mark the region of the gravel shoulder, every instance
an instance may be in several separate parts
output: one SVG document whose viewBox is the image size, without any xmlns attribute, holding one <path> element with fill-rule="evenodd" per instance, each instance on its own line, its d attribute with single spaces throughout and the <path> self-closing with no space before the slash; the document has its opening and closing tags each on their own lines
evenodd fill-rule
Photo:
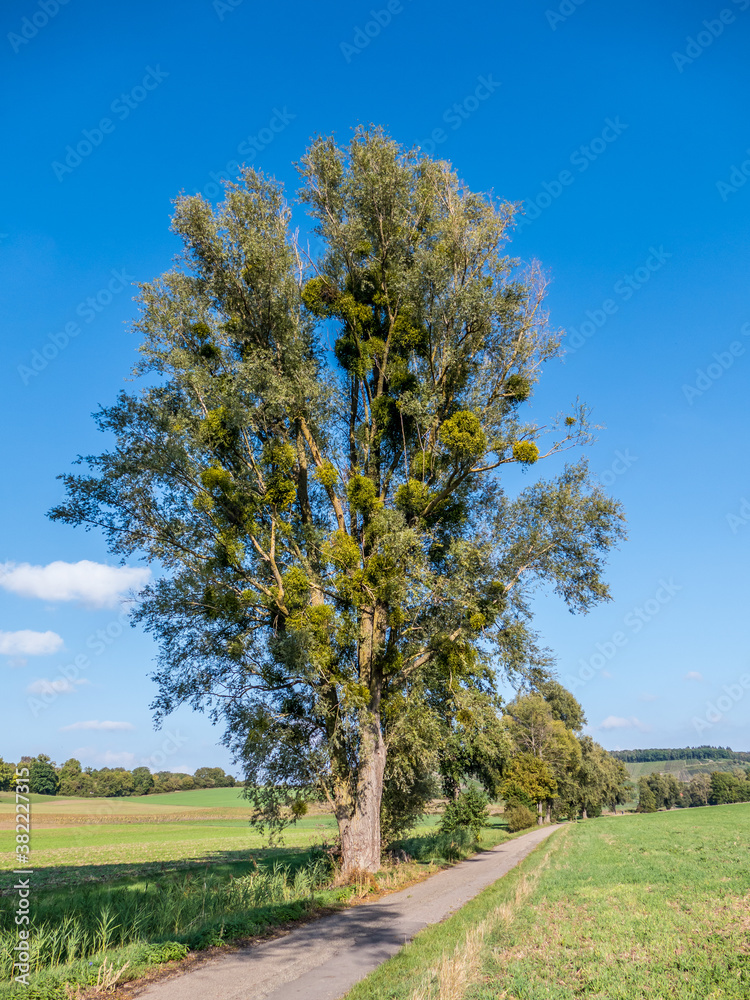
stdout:
<svg viewBox="0 0 750 1000">
<path fill-rule="evenodd" d="M 372 902 L 353 907 L 297 927 L 286 934 L 215 959 L 181 975 L 153 984 L 138 994 L 138 1000 L 322 1000 L 338 1000 L 356 983 L 393 955 L 422 928 L 443 920 L 517 865 L 558 827 L 542 827 L 470 858 L 415 885 Z"/>
</svg>

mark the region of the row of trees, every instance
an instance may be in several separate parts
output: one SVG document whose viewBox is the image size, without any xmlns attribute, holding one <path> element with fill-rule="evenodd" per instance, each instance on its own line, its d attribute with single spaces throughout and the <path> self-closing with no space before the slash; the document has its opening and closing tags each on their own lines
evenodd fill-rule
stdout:
<svg viewBox="0 0 750 1000">
<path fill-rule="evenodd" d="M 580 734 L 586 720 L 580 704 L 559 682 L 544 679 L 503 708 L 497 700 L 482 699 L 477 705 L 472 697 L 461 695 L 455 715 L 446 717 L 446 729 L 432 758 L 435 767 L 428 773 L 402 770 L 401 783 L 389 786 L 383 800 L 382 824 L 386 840 L 398 835 L 415 822 L 430 798 L 443 794 L 453 801 L 459 799 L 461 787 L 469 778 L 480 784 L 490 799 L 503 798 L 509 807 L 522 806 L 533 810 L 540 823 L 554 818 L 598 815 L 605 806 L 614 809 L 628 799 L 626 767 L 590 738 Z M 92 797 L 119 797 L 185 789 L 233 786 L 236 780 L 219 768 L 200 768 L 192 775 L 163 771 L 152 774 L 147 767 L 84 769 L 77 759 L 68 759 L 60 768 L 45 754 L 22 758 L 18 765 L 28 766 L 30 790 L 41 794 Z M 11 788 L 15 765 L 0 762 L 0 785 Z"/>
<path fill-rule="evenodd" d="M 590 737 L 579 734 L 586 721 L 580 705 L 571 694 L 557 682 L 548 680 L 540 683 L 537 690 L 518 698 L 509 706 L 504 721 L 514 748 L 499 790 L 509 807 L 520 805 L 533 808 L 540 822 L 562 817 L 570 818 L 596 816 L 606 807 L 614 810 L 629 798 L 627 769 Z"/>
<path fill-rule="evenodd" d="M 734 773 L 726 772 L 713 772 L 709 775 L 704 774 L 695 776 L 686 782 L 682 782 L 671 775 L 657 773 L 641 777 L 638 784 L 639 801 L 638 812 L 654 812 L 662 808 L 706 806 L 750 801 L 750 768 L 745 772 Z"/>
<path fill-rule="evenodd" d="M 0 757 L 0 790 L 12 790 L 16 767 L 28 767 L 30 791 L 38 794 L 92 797 L 111 797 L 134 796 L 198 788 L 231 787 L 236 784 L 235 778 L 225 773 L 222 768 L 199 767 L 192 776 L 186 773 L 163 771 L 153 773 L 145 766 L 137 767 L 131 771 L 121 767 L 94 769 L 90 767 L 83 768 L 78 760 L 71 758 L 59 767 L 45 753 L 33 757 L 23 756 L 18 764 L 6 763 Z"/>
<path fill-rule="evenodd" d="M 699 747 L 690 747 L 675 749 L 659 749 L 653 748 L 647 749 L 612 751 L 613 756 L 626 763 L 678 760 L 720 760 L 727 759 L 741 761 L 750 761 L 750 752 L 736 752 L 727 747 L 714 747 L 703 745 Z"/>
</svg>

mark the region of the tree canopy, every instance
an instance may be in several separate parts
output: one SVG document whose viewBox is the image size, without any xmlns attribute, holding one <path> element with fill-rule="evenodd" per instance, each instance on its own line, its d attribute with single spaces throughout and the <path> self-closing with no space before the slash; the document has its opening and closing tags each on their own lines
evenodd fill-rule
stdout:
<svg viewBox="0 0 750 1000">
<path fill-rule="evenodd" d="M 64 476 L 68 496 L 51 514 L 60 521 L 98 527 L 121 557 L 137 553 L 162 568 L 162 576 L 142 594 L 136 617 L 159 641 L 158 717 L 187 702 L 225 724 L 225 742 L 243 764 L 259 820 L 279 820 L 281 807 L 316 789 L 329 798 L 338 820 L 345 870 L 375 870 L 380 864 L 382 818 L 393 831 L 418 812 L 439 774 L 449 784 L 460 769 L 477 770 L 477 754 L 461 735 L 470 733 L 496 756 L 484 772 L 490 781 L 505 753 L 488 718 L 497 669 L 515 678 L 544 673 L 547 662 L 531 627 L 530 595 L 540 582 L 559 594 L 572 611 L 585 611 L 609 595 L 601 574 L 607 552 L 623 533 L 620 507 L 593 482 L 582 459 L 520 490 L 505 489 L 502 473 L 511 465 L 528 470 L 541 459 L 590 442 L 587 409 L 579 402 L 541 426 L 524 412 L 545 363 L 558 354 L 561 341 L 544 314 L 542 270 L 506 255 L 516 208 L 467 189 L 448 164 L 402 148 L 379 129 L 359 129 L 344 149 L 328 138 L 316 139 L 299 164 L 302 185 L 298 201 L 312 220 L 312 248 L 292 230 L 292 207 L 279 184 L 248 168 L 216 208 L 199 196 L 178 198 L 172 227 L 185 247 L 174 269 L 140 288 L 140 391 L 123 393 L 96 418 L 117 443 L 107 452 L 86 459 L 87 473 Z"/>
</svg>

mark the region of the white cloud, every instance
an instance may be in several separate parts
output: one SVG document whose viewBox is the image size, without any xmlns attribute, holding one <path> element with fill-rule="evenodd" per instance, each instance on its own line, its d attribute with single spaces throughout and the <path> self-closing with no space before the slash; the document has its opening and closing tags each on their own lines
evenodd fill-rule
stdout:
<svg viewBox="0 0 750 1000">
<path fill-rule="evenodd" d="M 72 693 L 75 689 L 74 685 L 80 685 L 88 682 L 83 679 L 75 679 L 71 681 L 63 677 L 51 680 L 45 679 L 38 679 L 32 682 L 27 688 L 27 693 L 41 695 L 49 694 Z"/>
<path fill-rule="evenodd" d="M 9 656 L 26 655 L 48 655 L 56 652 L 63 646 L 63 640 L 59 635 L 51 631 L 40 632 L 29 630 L 21 630 L 13 632 L 0 631 L 0 654 Z"/>
<path fill-rule="evenodd" d="M 99 730 L 103 731 L 132 730 L 135 728 L 132 723 L 126 722 L 89 720 L 91 721 L 81 721 L 62 727 L 59 731 L 86 730 Z"/>
<path fill-rule="evenodd" d="M 690 671 L 684 675 L 684 679 L 690 681 L 695 681 L 700 682 L 704 680 L 703 676 L 700 672 L 696 671 Z"/>
<path fill-rule="evenodd" d="M 603 730 L 624 729 L 636 729 L 642 732 L 650 731 L 648 727 L 635 717 L 626 718 L 610 715 L 602 722 L 598 728 Z"/>
<path fill-rule="evenodd" d="M 49 601 L 68 601 L 75 600 L 93 607 L 110 607 L 116 605 L 119 598 L 132 589 L 140 590 L 149 580 L 151 575 L 149 568 L 127 567 L 115 567 L 86 560 L 75 563 L 56 561 L 43 566 L 34 566 L 27 563 L 17 564 L 9 562 L 0 565 L 0 587 L 22 596 L 37 598 Z"/>
</svg>

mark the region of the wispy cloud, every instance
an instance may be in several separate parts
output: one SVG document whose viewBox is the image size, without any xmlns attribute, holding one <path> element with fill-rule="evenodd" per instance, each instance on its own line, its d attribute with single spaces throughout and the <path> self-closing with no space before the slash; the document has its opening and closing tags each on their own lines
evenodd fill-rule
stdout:
<svg viewBox="0 0 750 1000">
<path fill-rule="evenodd" d="M 635 729 L 642 732 L 648 732 L 650 728 L 635 717 L 631 717 L 627 718 L 611 715 L 605 718 L 598 728 L 602 730 L 629 729 Z"/>
<path fill-rule="evenodd" d="M 20 630 L 11 632 L 0 631 L 0 655 L 14 656 L 33 655 L 48 655 L 57 652 L 63 645 L 63 640 L 59 635 L 51 631 L 40 632 L 29 630 Z"/>
<path fill-rule="evenodd" d="M 75 686 L 88 683 L 85 679 L 74 679 L 72 681 L 62 677 L 52 680 L 41 678 L 36 680 L 29 684 L 26 690 L 30 694 L 41 695 L 67 693 L 71 693 L 75 690 Z"/>
<path fill-rule="evenodd" d="M 60 732 L 80 730 L 121 731 L 132 730 L 135 728 L 133 724 L 123 721 L 104 721 L 91 720 L 76 722 L 60 728 Z"/>
<path fill-rule="evenodd" d="M 688 681 L 692 681 L 701 682 L 704 680 L 703 676 L 700 672 L 696 671 L 690 671 L 685 674 L 683 679 Z"/>
<path fill-rule="evenodd" d="M 650 693 L 643 693 L 638 696 L 638 700 L 642 702 L 649 703 L 653 702 L 658 700 L 658 696 Z"/>
<path fill-rule="evenodd" d="M 62 601 L 76 601 L 92 607 L 110 607 L 116 605 L 119 599 L 130 590 L 139 590 L 149 581 L 151 574 L 149 568 L 127 567 L 115 567 L 86 560 L 73 563 L 57 561 L 38 567 L 27 563 L 17 564 L 9 562 L 0 565 L 0 587 L 19 595 L 53 602 Z"/>
</svg>

